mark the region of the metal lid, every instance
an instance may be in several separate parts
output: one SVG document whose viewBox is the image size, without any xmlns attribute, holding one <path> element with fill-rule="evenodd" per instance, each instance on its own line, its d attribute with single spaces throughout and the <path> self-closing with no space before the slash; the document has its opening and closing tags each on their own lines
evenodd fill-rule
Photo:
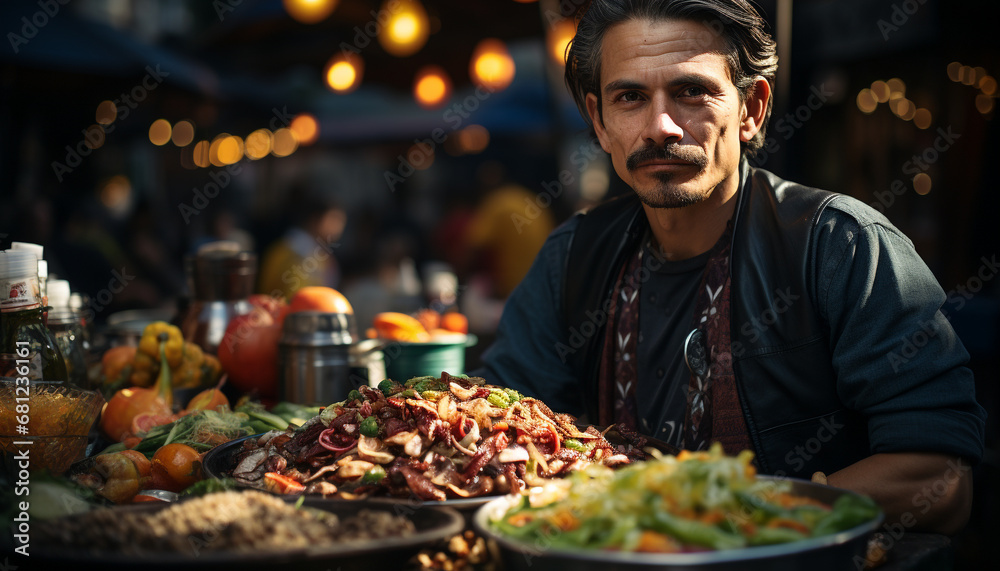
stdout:
<svg viewBox="0 0 1000 571">
<path fill-rule="evenodd" d="M 351 345 L 357 338 L 355 318 L 353 314 L 337 313 L 326 313 L 315 311 L 303 311 L 289 314 L 285 317 L 280 344 L 291 346 L 318 346 Z"/>
</svg>

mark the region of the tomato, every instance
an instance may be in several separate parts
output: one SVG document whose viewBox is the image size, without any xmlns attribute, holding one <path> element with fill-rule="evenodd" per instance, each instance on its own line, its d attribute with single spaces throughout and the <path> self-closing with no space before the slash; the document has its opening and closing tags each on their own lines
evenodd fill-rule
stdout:
<svg viewBox="0 0 1000 571">
<path fill-rule="evenodd" d="M 281 494 L 293 494 L 300 493 L 305 490 L 305 486 L 299 482 L 287 476 L 282 475 L 276 472 L 265 472 L 265 483 L 269 491 Z"/>
<path fill-rule="evenodd" d="M 158 467 L 162 468 L 168 478 L 174 485 L 170 491 L 181 491 L 201 479 L 201 454 L 193 448 L 187 445 L 178 443 L 173 443 L 162 446 L 155 452 L 152 459 L 153 471 L 158 471 Z"/>
<path fill-rule="evenodd" d="M 288 313 L 313 310 L 328 313 L 338 313 L 353 314 L 353 309 L 347 298 L 338 291 L 332 288 L 321 286 L 308 286 L 297 290 L 293 295 L 289 307 Z"/>
<path fill-rule="evenodd" d="M 254 294 L 248 297 L 248 302 L 255 307 L 263 309 L 276 318 L 281 318 L 288 309 L 287 304 L 283 298 L 273 297 L 268 295 L 258 294 Z"/>
<path fill-rule="evenodd" d="M 276 318 L 266 310 L 255 306 L 249 313 L 232 318 L 220 343 L 218 350 L 218 357 L 223 370 L 228 374 L 229 382 L 236 388 L 244 392 L 257 392 L 264 399 L 276 399 L 278 395 L 278 344 L 281 334 L 281 320 Z"/>
</svg>

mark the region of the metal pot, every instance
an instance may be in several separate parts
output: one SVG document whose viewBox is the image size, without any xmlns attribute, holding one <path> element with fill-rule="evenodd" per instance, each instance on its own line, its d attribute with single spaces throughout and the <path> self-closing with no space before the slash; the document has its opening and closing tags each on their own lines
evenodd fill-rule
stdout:
<svg viewBox="0 0 1000 571">
<path fill-rule="evenodd" d="M 279 343 L 279 383 L 282 399 L 294 403 L 312 405 L 325 405 L 345 399 L 351 389 L 357 388 L 358 384 L 351 380 L 350 349 L 357 337 L 355 321 L 352 314 L 305 311 L 289 314 L 285 318 Z"/>
</svg>

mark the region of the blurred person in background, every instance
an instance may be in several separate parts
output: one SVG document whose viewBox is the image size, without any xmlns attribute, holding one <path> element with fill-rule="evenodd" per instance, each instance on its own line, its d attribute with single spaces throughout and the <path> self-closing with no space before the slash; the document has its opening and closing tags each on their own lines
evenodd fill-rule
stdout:
<svg viewBox="0 0 1000 571">
<path fill-rule="evenodd" d="M 287 203 L 291 209 L 294 224 L 282 238 L 268 248 L 262 259 L 258 282 L 258 292 L 265 294 L 289 298 L 299 289 L 308 286 L 338 287 L 341 277 L 340 267 L 334 254 L 347 222 L 346 212 L 332 196 L 325 192 L 297 185 L 291 192 Z"/>
<path fill-rule="evenodd" d="M 464 243 L 466 248 L 467 287 L 463 292 L 462 309 L 469 319 L 470 330 L 482 335 L 490 336 L 495 332 L 506 300 L 525 276 L 549 234 L 555 227 L 554 218 L 549 207 L 551 202 L 539 201 L 539 195 L 516 183 L 505 182 L 495 186 L 485 194 L 465 225 Z"/>
</svg>

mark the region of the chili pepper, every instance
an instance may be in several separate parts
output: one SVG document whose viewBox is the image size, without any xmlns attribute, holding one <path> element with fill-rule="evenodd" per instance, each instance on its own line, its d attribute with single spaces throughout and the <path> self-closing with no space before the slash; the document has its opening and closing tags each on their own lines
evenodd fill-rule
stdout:
<svg viewBox="0 0 1000 571">
<path fill-rule="evenodd" d="M 813 530 L 813 536 L 819 536 L 849 529 L 875 518 L 880 511 L 876 503 L 866 496 L 847 494 L 837 498 L 833 505 L 833 509 L 830 513 L 819 520 Z"/>
<path fill-rule="evenodd" d="M 282 475 L 276 472 L 265 472 L 265 482 L 269 490 L 282 494 L 294 494 L 304 492 L 305 486 L 299 482 L 287 476 Z"/>
</svg>

